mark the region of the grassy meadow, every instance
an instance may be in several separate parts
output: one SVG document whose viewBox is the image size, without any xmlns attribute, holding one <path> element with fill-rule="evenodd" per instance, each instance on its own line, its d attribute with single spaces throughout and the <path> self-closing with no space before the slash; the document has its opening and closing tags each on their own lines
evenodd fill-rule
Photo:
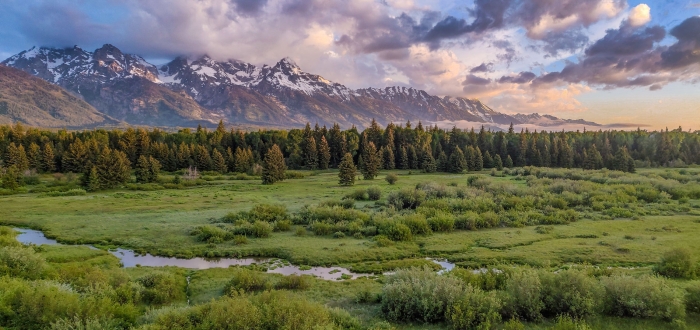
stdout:
<svg viewBox="0 0 700 330">
<path fill-rule="evenodd" d="M 289 310 L 299 314 L 319 313 L 318 329 L 679 329 L 700 329 L 700 294 L 692 295 L 698 273 L 684 278 L 656 278 L 658 264 L 670 251 L 681 250 L 700 257 L 700 169 L 638 169 L 636 174 L 618 172 L 524 168 L 456 174 L 385 171 L 375 180 L 359 180 L 352 188 L 338 185 L 338 171 L 294 171 L 285 182 L 263 186 L 257 178 L 237 175 L 205 175 L 194 184 L 165 189 L 177 174 L 162 174 L 156 184 L 129 184 L 125 188 L 70 196 L 59 195 L 77 185 L 77 178 L 61 175 L 43 175 L 21 193 L 0 197 L 0 243 L 0 249 L 17 249 L 10 226 L 40 229 L 48 236 L 66 244 L 91 244 L 105 250 L 93 250 L 77 246 L 43 246 L 18 249 L 41 264 L 38 278 L 0 263 L 5 289 L 0 289 L 0 321 L 10 329 L 77 329 L 76 325 L 110 329 L 202 329 L 214 327 L 214 311 L 233 314 L 252 309 L 261 320 Z M 420 266 L 399 276 L 426 276 L 425 282 L 440 286 L 453 279 L 461 286 L 476 287 L 485 300 L 498 298 L 498 317 L 459 324 L 454 308 L 432 321 L 411 318 L 404 305 L 391 305 L 392 284 L 404 291 L 391 276 L 335 282 L 306 277 L 287 279 L 282 275 L 259 272 L 253 267 L 199 270 L 139 267 L 124 269 L 106 249 L 117 247 L 163 256 L 190 257 L 273 257 L 308 266 L 341 266 L 357 272 L 379 273 Z M 589 283 L 593 306 L 561 312 L 572 317 L 558 320 L 548 298 L 542 298 L 541 316 L 530 316 L 514 302 L 517 283 L 512 278 L 538 278 L 537 283 L 559 275 Z M 616 285 L 606 278 L 641 278 L 640 287 L 659 279 L 684 311 L 656 313 L 607 306 Z M 25 280 L 46 283 L 56 297 L 76 300 L 77 312 L 56 310 L 31 322 L 35 314 L 16 312 L 27 307 L 12 299 L 42 294 L 26 285 Z M 425 258 L 447 259 L 462 269 L 499 269 L 498 273 L 430 275 L 416 273 L 426 264 Z M 259 205 L 277 207 L 272 220 L 254 222 L 252 218 L 268 216 L 248 211 Z M 189 327 L 175 321 L 180 314 L 202 322 Z M 386 173 L 398 174 L 398 181 L 392 185 L 383 180 Z M 254 226 L 266 221 L 267 232 L 259 235 Z M 295 297 L 305 302 L 290 306 L 280 303 Z M 100 299 L 113 301 L 95 308 L 86 307 Z M 304 329 L 313 326 L 302 322 L 291 329 Z M 67 315 L 80 315 L 81 319 L 63 321 Z M 400 314 L 401 320 L 392 319 L 389 309 Z M 261 329 L 283 328 L 265 323 Z"/>
</svg>

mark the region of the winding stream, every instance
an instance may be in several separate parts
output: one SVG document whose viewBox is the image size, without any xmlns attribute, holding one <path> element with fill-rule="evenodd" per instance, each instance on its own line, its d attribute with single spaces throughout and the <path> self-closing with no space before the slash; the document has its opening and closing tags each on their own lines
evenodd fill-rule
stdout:
<svg viewBox="0 0 700 330">
<path fill-rule="evenodd" d="M 267 272 L 285 275 L 311 275 L 324 280 L 340 280 L 374 276 L 373 274 L 354 273 L 345 268 L 339 267 L 314 267 L 301 269 L 301 267 L 289 264 L 282 260 L 276 259 L 236 258 L 206 259 L 200 257 L 189 259 L 155 256 L 149 254 L 143 255 L 138 255 L 132 250 L 118 248 L 109 252 L 119 259 L 125 268 L 141 266 L 156 267 L 173 266 L 192 269 L 227 268 L 231 266 L 245 266 L 255 264 L 259 264 L 268 268 Z M 20 233 L 17 237 L 18 241 L 24 244 L 47 245 L 63 245 L 55 240 L 46 238 L 42 231 L 20 228 L 12 228 Z M 442 272 L 451 270 L 455 265 L 444 260 L 430 260 L 442 266 Z M 81 245 L 93 249 L 97 249 L 89 245 Z"/>
</svg>

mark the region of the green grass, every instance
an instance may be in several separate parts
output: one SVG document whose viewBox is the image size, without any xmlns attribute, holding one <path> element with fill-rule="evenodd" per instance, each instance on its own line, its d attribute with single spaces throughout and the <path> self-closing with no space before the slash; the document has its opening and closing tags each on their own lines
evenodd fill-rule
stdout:
<svg viewBox="0 0 700 330">
<path fill-rule="evenodd" d="M 200 242 L 189 234 L 190 230 L 232 212 L 247 210 L 260 203 L 284 204 L 290 212 L 298 211 L 302 206 L 317 204 L 326 200 L 337 199 L 357 189 L 378 186 L 382 191 L 382 204 L 389 192 L 427 182 L 465 186 L 468 175 L 440 174 L 420 174 L 397 171 L 399 178 L 397 185 L 389 185 L 380 178 L 370 181 L 359 180 L 355 187 L 339 187 L 335 171 L 327 171 L 273 185 L 263 185 L 258 181 L 241 181 L 227 180 L 213 181 L 207 186 L 198 186 L 182 190 L 136 191 L 113 191 L 77 196 L 37 198 L 36 193 L 0 197 L 0 220 L 3 224 L 41 229 L 49 236 L 61 242 L 123 247 L 159 255 L 186 257 L 214 255 L 219 256 L 263 256 L 284 258 L 296 264 L 321 265 L 344 265 L 372 261 L 385 261 L 421 257 L 443 257 L 467 266 L 476 267 L 492 263 L 547 264 L 586 263 L 617 266 L 649 265 L 657 261 L 665 251 L 675 247 L 688 246 L 700 253 L 700 247 L 692 241 L 700 231 L 699 215 L 647 216 L 637 220 L 583 220 L 567 225 L 554 226 L 552 233 L 538 234 L 533 227 L 492 229 L 434 234 L 381 248 L 368 239 L 332 239 L 311 234 L 300 237 L 291 232 L 274 233 L 268 239 L 249 239 L 247 244 L 237 245 L 232 241 L 215 244 Z M 356 202 L 356 208 L 370 210 L 375 208 L 375 202 Z M 524 181 L 509 177 L 493 179 L 522 185 Z M 625 239 L 626 234 L 634 239 Z"/>
<path fill-rule="evenodd" d="M 390 192 L 413 187 L 420 183 L 433 182 L 449 186 L 466 187 L 468 176 L 476 175 L 426 174 L 393 171 L 400 176 L 396 185 L 388 185 L 381 176 L 371 181 L 360 180 L 354 187 L 342 187 L 337 184 L 337 171 L 322 171 L 269 186 L 263 185 L 257 180 L 229 180 L 228 176 L 185 189 L 138 191 L 125 189 L 75 196 L 40 197 L 39 193 L 25 193 L 0 197 L 0 224 L 41 229 L 49 237 L 68 243 L 127 248 L 158 255 L 186 257 L 203 256 L 245 256 L 278 257 L 299 265 L 345 266 L 357 272 L 382 272 L 410 266 L 431 265 L 425 258 L 445 258 L 464 267 L 478 268 L 491 265 L 529 265 L 554 269 L 572 264 L 586 264 L 617 268 L 622 272 L 647 275 L 665 252 L 677 247 L 687 247 L 700 256 L 697 238 L 700 233 L 700 200 L 690 200 L 687 204 L 691 210 L 687 212 L 670 211 L 657 215 L 640 216 L 638 220 L 609 218 L 588 210 L 581 210 L 584 219 L 565 225 L 554 225 L 543 230 L 533 226 L 518 228 L 496 228 L 473 231 L 460 230 L 415 237 L 410 241 L 380 246 L 370 238 L 316 236 L 310 231 L 304 236 L 296 236 L 295 227 L 289 232 L 275 232 L 268 238 L 249 238 L 246 244 L 238 245 L 232 240 L 219 243 L 200 242 L 189 233 L 195 227 L 211 223 L 231 212 L 246 211 L 258 203 L 283 204 L 291 214 L 298 211 L 305 205 L 314 205 L 329 200 L 338 200 L 356 190 L 376 186 L 383 190 L 380 201 L 358 201 L 354 207 L 369 212 L 380 210 Z M 375 295 L 381 292 L 383 277 L 376 280 L 366 279 L 336 282 L 313 279 L 310 288 L 301 292 L 304 297 L 331 307 L 342 307 L 368 325 L 382 318 L 379 303 L 358 303 L 354 300 L 360 291 Z M 170 272 L 185 283 L 185 278 L 190 277 L 190 286 L 181 285 L 191 304 L 205 303 L 222 296 L 224 287 L 231 277 L 234 269 L 187 270 L 169 267 L 163 268 L 136 267 L 123 270 L 130 278 L 137 279 L 152 272 Z M 117 259 L 106 251 L 74 246 L 45 246 L 38 249 L 39 254 L 58 268 L 80 265 L 116 270 L 120 267 Z M 671 324 L 655 321 L 596 317 L 586 321 L 594 329 L 671 329 Z M 520 177 L 489 177 L 491 181 L 527 188 L 527 182 Z M 446 329 L 446 325 L 404 325 L 399 329 Z M 700 316 L 688 315 L 688 329 L 700 329 Z M 547 329 L 551 323 L 526 324 L 526 329 Z M 42 186 L 51 186 L 52 176 L 42 176 Z M 275 283 L 282 277 L 277 274 L 262 274 Z M 641 171 L 641 175 L 664 174 L 655 169 Z M 683 287 L 686 282 L 680 281 L 676 285 Z M 477 174 L 487 176 L 487 171 Z"/>
</svg>

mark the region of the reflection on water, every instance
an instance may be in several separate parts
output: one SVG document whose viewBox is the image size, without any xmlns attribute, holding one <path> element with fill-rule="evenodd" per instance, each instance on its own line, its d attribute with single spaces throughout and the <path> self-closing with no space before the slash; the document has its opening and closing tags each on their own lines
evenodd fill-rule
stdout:
<svg viewBox="0 0 700 330">
<path fill-rule="evenodd" d="M 455 264 L 448 261 L 444 259 L 432 259 L 428 258 L 428 260 L 430 260 L 435 263 L 441 266 L 443 269 L 438 272 L 440 274 L 451 271 L 455 266 Z"/>
<path fill-rule="evenodd" d="M 127 268 L 139 266 L 159 267 L 170 266 L 174 266 L 191 269 L 227 268 L 230 266 L 247 266 L 247 265 L 263 263 L 268 261 L 268 259 L 234 259 L 230 258 L 216 259 L 206 259 L 202 258 L 182 259 L 171 257 L 154 256 L 149 254 L 143 255 L 137 255 L 133 250 L 119 249 L 109 251 L 122 261 L 123 266 Z"/>
<path fill-rule="evenodd" d="M 17 231 L 21 233 L 16 237 L 18 241 L 24 244 L 47 245 L 58 245 L 59 243 L 55 240 L 46 238 L 42 231 L 18 228 L 12 228 Z"/>
<path fill-rule="evenodd" d="M 137 255 L 133 250 L 119 249 L 109 251 L 119 259 L 125 268 L 141 266 L 152 267 L 174 266 L 191 269 L 227 268 L 231 266 L 244 266 L 256 264 L 266 267 L 268 273 L 275 273 L 285 275 L 312 275 L 322 279 L 329 280 L 354 279 L 366 276 L 374 276 L 371 274 L 360 274 L 351 272 L 347 269 L 339 267 L 315 267 L 303 270 L 298 266 L 291 265 L 281 260 L 277 259 L 231 258 L 214 259 L 214 260 L 201 258 L 183 259 L 168 257 L 154 256 L 149 254 L 143 255 Z M 19 233 L 17 240 L 24 244 L 47 245 L 62 245 L 55 240 L 46 238 L 41 231 L 28 229 L 14 228 Z M 94 250 L 95 247 L 84 245 Z"/>
</svg>

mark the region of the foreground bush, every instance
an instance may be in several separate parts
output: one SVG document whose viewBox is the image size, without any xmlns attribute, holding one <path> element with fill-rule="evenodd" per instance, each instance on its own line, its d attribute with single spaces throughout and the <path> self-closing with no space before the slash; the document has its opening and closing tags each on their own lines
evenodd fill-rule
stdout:
<svg viewBox="0 0 700 330">
<path fill-rule="evenodd" d="M 271 289 L 272 287 L 268 280 L 262 273 L 244 268 L 240 268 L 235 271 L 233 277 L 229 281 L 224 288 L 224 292 L 229 295 L 235 296 L 240 292 L 257 292 Z"/>
<path fill-rule="evenodd" d="M 283 277 L 275 286 L 276 289 L 297 290 L 304 290 L 308 289 L 311 285 L 311 278 L 308 276 L 302 276 L 291 274 L 293 275 L 288 275 Z"/>
<path fill-rule="evenodd" d="M 449 307 L 465 293 L 462 282 L 455 278 L 439 275 L 429 268 L 413 268 L 408 270 L 398 270 L 395 275 L 388 277 L 382 291 L 382 304 L 381 309 L 388 320 L 396 322 L 409 322 L 414 321 L 432 323 L 444 320 Z"/>
<path fill-rule="evenodd" d="M 144 302 L 156 305 L 161 305 L 171 303 L 177 301 L 184 301 L 186 298 L 185 287 L 186 289 L 186 282 L 184 278 L 179 278 L 172 274 L 161 272 L 154 272 L 139 278 L 138 281 L 144 288 L 142 292 L 142 298 Z"/>
<path fill-rule="evenodd" d="M 696 276 L 697 268 L 696 261 L 689 249 L 685 248 L 678 248 L 665 253 L 660 262 L 655 268 L 656 272 L 661 275 L 672 278 L 691 279 Z"/>
<path fill-rule="evenodd" d="M 593 315 L 597 312 L 598 302 L 602 300 L 603 290 L 599 283 L 595 278 L 589 277 L 587 273 L 581 270 L 570 269 L 568 270 L 563 270 L 557 273 L 542 273 L 540 277 L 542 285 L 542 294 L 544 305 L 545 314 L 548 316 L 567 315 L 573 318 L 578 319 Z"/>
<path fill-rule="evenodd" d="M 601 279 L 601 281 L 606 291 L 604 301 L 605 313 L 612 316 L 643 318 L 656 318 L 675 323 L 683 323 L 685 318 L 685 307 L 683 294 L 678 290 L 672 287 L 663 278 L 648 276 L 637 278 L 629 276 L 615 276 Z"/>
<path fill-rule="evenodd" d="M 461 297 L 457 298 L 449 308 L 447 315 L 447 319 L 450 323 L 453 329 L 463 330 L 474 329 L 482 329 L 486 330 L 491 329 L 494 325 L 500 321 L 501 317 L 500 313 L 501 303 L 497 297 L 495 292 L 485 292 L 480 289 L 468 285 L 465 289 Z"/>
<path fill-rule="evenodd" d="M 504 300 L 504 311 L 507 316 L 515 318 L 520 318 L 528 320 L 538 320 L 542 317 L 541 313 L 545 306 L 542 300 L 542 284 L 537 272 L 532 270 L 519 270 L 512 273 L 506 282 L 504 290 L 505 295 Z"/>
<path fill-rule="evenodd" d="M 33 249 L 19 246 L 8 246 L 0 248 L 0 275 L 8 275 L 14 277 L 18 277 L 30 279 L 40 279 L 47 266 L 45 260 L 40 256 L 35 253 Z"/>
<path fill-rule="evenodd" d="M 685 303 L 686 301 L 686 311 L 693 313 L 700 313 L 700 282 L 695 281 L 686 288 Z"/>
<path fill-rule="evenodd" d="M 397 210 L 408 209 L 414 209 L 418 207 L 425 199 L 425 192 L 415 189 L 405 188 L 398 191 L 393 192 L 389 194 L 387 200 L 388 204 L 394 206 Z"/>
</svg>

